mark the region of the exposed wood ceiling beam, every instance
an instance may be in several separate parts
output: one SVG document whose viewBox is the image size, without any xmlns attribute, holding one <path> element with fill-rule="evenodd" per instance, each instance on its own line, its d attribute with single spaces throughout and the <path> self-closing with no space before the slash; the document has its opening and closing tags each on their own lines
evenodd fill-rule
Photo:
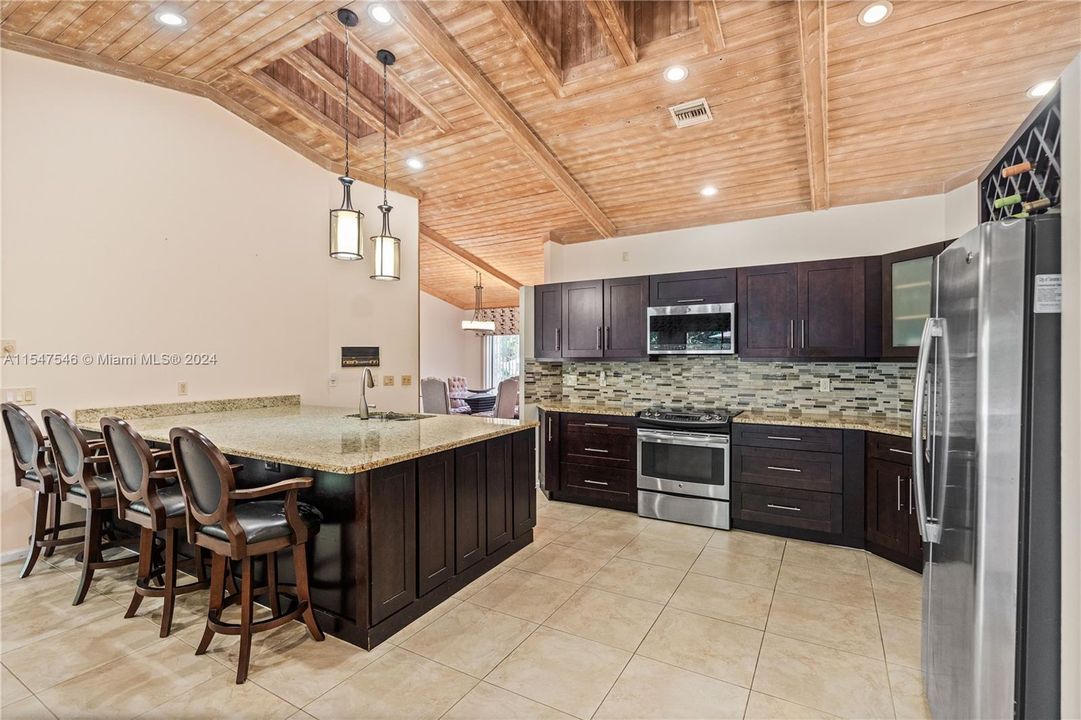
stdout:
<svg viewBox="0 0 1081 720">
<path fill-rule="evenodd" d="M 615 58 L 623 65 L 633 65 L 637 60 L 637 49 L 635 44 L 633 32 L 627 23 L 621 7 L 616 0 L 586 0 L 586 5 L 589 11 L 602 34 L 611 54 Z"/>
<path fill-rule="evenodd" d="M 800 65 L 806 145 L 812 210 L 830 208 L 828 154 L 828 133 L 826 55 L 827 41 L 826 7 L 825 0 L 800 0 L 794 5 L 799 33 Z"/>
<path fill-rule="evenodd" d="M 343 98 L 346 89 L 344 78 L 317 56 L 306 48 L 301 48 L 281 58 L 333 99 Z M 350 88 L 349 109 L 371 128 L 381 131 L 383 127 L 383 111 L 374 102 L 355 88 Z M 387 134 L 395 138 L 400 136 L 399 124 L 394 118 L 387 116 Z"/>
<path fill-rule="evenodd" d="M 487 5 L 508 31 L 521 51 L 540 76 L 555 97 L 563 97 L 563 74 L 559 61 L 545 43 L 517 0 L 498 0 Z"/>
<path fill-rule="evenodd" d="M 422 4 L 409 2 L 389 4 L 389 8 L 401 27 L 427 52 L 488 115 L 513 142 L 604 237 L 615 236 L 616 227 L 506 100 L 475 66 L 462 49 Z"/>
<path fill-rule="evenodd" d="M 426 116 L 431 119 L 440 130 L 447 132 L 452 130 L 452 125 L 447 119 L 404 79 L 394 67 L 389 67 L 387 73 L 388 85 L 396 91 Z M 354 29 L 350 29 L 350 46 L 354 49 L 356 56 L 381 75 L 383 71 L 383 67 L 376 57 L 376 50 L 367 45 L 357 34 Z M 320 18 L 321 23 L 326 31 L 336 37 L 340 37 L 344 28 L 333 17 L 325 15 Z"/>
<path fill-rule="evenodd" d="M 698 20 L 699 27 L 707 53 L 717 53 L 725 48 L 725 41 L 716 0 L 693 0 L 694 9 Z"/>
<path fill-rule="evenodd" d="M 419 234 L 421 239 L 428 242 L 434 247 L 476 270 L 493 276 L 516 290 L 521 288 L 522 284 L 510 276 L 446 238 L 423 223 L 420 223 Z"/>
</svg>

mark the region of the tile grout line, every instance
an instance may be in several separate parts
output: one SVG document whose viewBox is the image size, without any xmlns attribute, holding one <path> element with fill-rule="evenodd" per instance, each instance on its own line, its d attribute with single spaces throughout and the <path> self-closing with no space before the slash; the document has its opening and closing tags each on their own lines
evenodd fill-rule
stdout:
<svg viewBox="0 0 1081 720">
<path fill-rule="evenodd" d="M 754 669 L 752 672 L 752 676 L 743 715 L 745 717 L 750 704 L 751 694 L 754 690 L 754 684 L 764 645 L 766 634 L 768 630 L 770 617 L 774 600 L 777 592 L 776 587 L 779 582 L 780 572 L 784 562 L 784 558 L 788 550 L 788 541 L 786 539 L 782 548 L 781 557 L 778 567 L 777 575 L 775 578 L 773 590 L 771 594 L 770 604 L 766 614 L 766 621 L 762 631 L 758 652 L 756 656 Z"/>
</svg>

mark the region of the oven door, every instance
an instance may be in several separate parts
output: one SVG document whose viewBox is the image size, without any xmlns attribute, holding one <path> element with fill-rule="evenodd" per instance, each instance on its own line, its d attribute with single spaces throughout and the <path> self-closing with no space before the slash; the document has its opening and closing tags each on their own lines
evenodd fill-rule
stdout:
<svg viewBox="0 0 1081 720">
<path fill-rule="evenodd" d="M 677 431 L 638 429 L 638 489 L 666 493 L 724 500 L 730 499 L 729 474 L 729 436 Z"/>
<path fill-rule="evenodd" d="M 722 304 L 651 307 L 647 310 L 648 328 L 648 354 L 735 354 L 736 344 L 734 315 L 736 306 L 731 303 Z"/>
</svg>

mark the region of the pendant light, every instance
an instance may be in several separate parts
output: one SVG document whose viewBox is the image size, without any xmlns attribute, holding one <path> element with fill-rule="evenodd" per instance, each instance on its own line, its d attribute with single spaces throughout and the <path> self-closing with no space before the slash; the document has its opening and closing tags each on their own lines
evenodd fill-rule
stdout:
<svg viewBox="0 0 1081 720">
<path fill-rule="evenodd" d="M 482 320 L 481 315 L 483 304 L 483 286 L 480 272 L 476 272 L 475 299 L 475 307 L 473 319 L 461 321 L 462 330 L 467 331 L 471 331 L 479 335 L 483 335 L 494 334 L 495 328 L 495 322 L 491 320 Z"/>
<path fill-rule="evenodd" d="M 358 24 L 358 16 L 352 11 L 344 8 L 337 11 L 337 19 L 345 28 L 345 102 L 344 106 L 345 146 L 345 173 L 339 179 L 343 187 L 342 207 L 330 210 L 330 257 L 334 259 L 354 261 L 363 259 L 363 213 L 353 208 L 351 200 L 351 186 L 354 181 L 350 176 L 349 110 L 350 73 L 349 66 L 349 28 L 354 27 Z"/>
<path fill-rule="evenodd" d="M 388 67 L 394 63 L 396 59 L 393 53 L 388 50 L 382 49 L 377 52 L 377 59 L 383 64 L 383 202 L 379 207 L 382 217 L 382 227 L 380 233 L 371 238 L 373 245 L 373 273 L 370 277 L 376 280 L 395 281 L 400 279 L 400 239 L 392 235 L 390 228 L 390 212 L 392 208 L 387 201 L 387 170 L 388 166 L 387 151 L 387 79 Z"/>
</svg>

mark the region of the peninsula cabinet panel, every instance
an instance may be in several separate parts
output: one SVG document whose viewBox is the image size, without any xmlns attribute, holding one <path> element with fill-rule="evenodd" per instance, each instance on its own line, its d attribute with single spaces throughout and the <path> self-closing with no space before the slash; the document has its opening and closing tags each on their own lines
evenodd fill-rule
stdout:
<svg viewBox="0 0 1081 720">
<path fill-rule="evenodd" d="M 835 357 L 858 358 L 866 355 L 865 336 L 865 261 L 862 257 L 817 262 L 801 263 L 797 266 L 798 308 L 798 323 L 795 355 L 801 357 Z"/>
<path fill-rule="evenodd" d="M 417 597 L 416 557 L 417 553 L 415 482 L 415 463 L 405 462 L 370 471 L 370 546 L 371 560 L 370 605 L 371 621 L 374 625 L 408 605 Z"/>
<path fill-rule="evenodd" d="M 551 411 L 541 410 L 539 415 L 543 458 L 542 464 L 543 478 L 542 486 L 545 491 L 551 492 L 560 490 L 559 471 L 561 460 L 561 420 L 560 413 Z"/>
<path fill-rule="evenodd" d="M 536 524 L 536 436 L 531 432 L 520 432 L 512 436 L 513 449 L 512 494 L 514 538 L 518 538 L 531 530 Z"/>
<path fill-rule="evenodd" d="M 485 442 L 455 449 L 455 574 L 460 573 L 486 557 L 486 510 L 485 493 L 486 461 Z"/>
<path fill-rule="evenodd" d="M 737 343 L 740 356 L 749 357 L 791 357 L 795 355 L 795 324 L 797 316 L 797 264 L 788 264 L 738 269 L 738 295 L 737 314 L 738 334 Z"/>
<path fill-rule="evenodd" d="M 534 320 L 535 330 L 534 357 L 539 360 L 559 360 L 562 356 L 562 284 L 537 285 L 534 292 Z"/>
<path fill-rule="evenodd" d="M 454 451 L 448 451 L 422 457 L 417 460 L 417 518 L 418 593 L 422 596 L 448 580 L 454 573 L 454 534 L 455 512 Z"/>
<path fill-rule="evenodd" d="M 603 356 L 602 341 L 602 331 L 604 322 L 603 299 L 603 280 L 562 283 L 562 358 L 599 358 Z"/>
<path fill-rule="evenodd" d="M 512 442 L 510 436 L 502 436 L 486 441 L 486 554 L 491 554 L 508 543 L 513 537 L 513 525 Z"/>
<path fill-rule="evenodd" d="M 603 353 L 604 358 L 616 358 L 631 359 L 648 357 L 646 320 L 649 288 L 648 278 L 644 276 L 603 281 L 604 312 Z"/>
<path fill-rule="evenodd" d="M 650 276 L 649 307 L 671 306 L 683 304 L 715 304 L 736 302 L 737 290 L 737 271 L 733 269 L 721 269 L 667 274 Z"/>
</svg>

